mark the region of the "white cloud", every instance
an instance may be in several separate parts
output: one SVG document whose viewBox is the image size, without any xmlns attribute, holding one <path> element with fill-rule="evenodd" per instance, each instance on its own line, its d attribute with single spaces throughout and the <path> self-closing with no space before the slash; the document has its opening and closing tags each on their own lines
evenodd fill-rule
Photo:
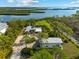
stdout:
<svg viewBox="0 0 79 59">
<path fill-rule="evenodd" d="M 8 3 L 13 3 L 15 1 L 13 0 L 8 0 Z"/>
<path fill-rule="evenodd" d="M 37 0 L 8 0 L 8 3 L 16 3 L 16 5 L 21 6 L 19 5 L 24 6 L 31 5 L 33 3 L 39 3 L 39 1 Z"/>
<path fill-rule="evenodd" d="M 70 3 L 72 4 L 79 4 L 79 0 L 75 0 Z"/>
</svg>

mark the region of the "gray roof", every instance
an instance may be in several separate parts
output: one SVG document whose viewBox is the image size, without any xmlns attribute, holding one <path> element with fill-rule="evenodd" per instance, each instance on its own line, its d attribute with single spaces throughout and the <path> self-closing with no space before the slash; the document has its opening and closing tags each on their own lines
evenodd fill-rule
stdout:
<svg viewBox="0 0 79 59">
<path fill-rule="evenodd" d="M 7 23 L 0 23 L 0 31 L 8 27 Z"/>
<path fill-rule="evenodd" d="M 55 38 L 51 37 L 47 39 L 41 39 L 43 40 L 39 43 L 63 43 L 61 39 L 59 38 Z"/>
</svg>

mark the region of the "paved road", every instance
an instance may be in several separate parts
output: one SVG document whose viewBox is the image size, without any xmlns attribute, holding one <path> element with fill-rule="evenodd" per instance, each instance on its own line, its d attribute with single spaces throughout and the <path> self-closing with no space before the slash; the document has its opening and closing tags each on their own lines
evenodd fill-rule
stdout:
<svg viewBox="0 0 79 59">
<path fill-rule="evenodd" d="M 18 36 L 14 43 L 13 48 L 12 46 L 13 51 L 11 56 L 10 59 L 20 59 L 20 57 L 21 53 L 20 53 L 22 49 L 26 47 L 26 45 L 24 41 L 22 44 L 21 40 L 22 41 L 24 36 L 22 35 L 20 36 Z"/>
<path fill-rule="evenodd" d="M 72 36 L 68 36 L 66 32 L 60 31 L 60 32 L 64 34 L 62 35 L 64 35 L 68 38 L 78 46 L 79 46 L 79 41 L 77 40 Z"/>
</svg>

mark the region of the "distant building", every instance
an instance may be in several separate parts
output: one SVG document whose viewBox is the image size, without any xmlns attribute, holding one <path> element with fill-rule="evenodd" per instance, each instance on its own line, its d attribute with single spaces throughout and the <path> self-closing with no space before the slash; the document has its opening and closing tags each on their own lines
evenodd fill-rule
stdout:
<svg viewBox="0 0 79 59">
<path fill-rule="evenodd" d="M 47 39 L 43 39 L 39 40 L 40 46 L 43 48 L 52 48 L 56 46 L 57 47 L 62 47 L 62 43 L 63 43 L 61 39 L 59 38 L 55 38 L 51 37 Z"/>
<path fill-rule="evenodd" d="M 42 32 L 42 28 L 40 27 L 38 27 L 28 26 L 25 28 L 25 32 L 33 32 L 37 33 Z"/>
<path fill-rule="evenodd" d="M 25 28 L 25 32 L 30 32 L 32 30 L 32 26 L 28 26 Z"/>
<path fill-rule="evenodd" d="M 5 34 L 5 32 L 6 32 L 8 27 L 7 23 L 0 23 L 0 34 Z"/>
<path fill-rule="evenodd" d="M 40 27 L 35 27 L 33 28 L 36 33 L 42 32 L 42 28 Z"/>
</svg>

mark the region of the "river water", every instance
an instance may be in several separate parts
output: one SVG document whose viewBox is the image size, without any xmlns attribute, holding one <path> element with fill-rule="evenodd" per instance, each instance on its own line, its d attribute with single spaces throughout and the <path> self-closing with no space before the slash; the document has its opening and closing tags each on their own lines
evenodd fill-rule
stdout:
<svg viewBox="0 0 79 59">
<path fill-rule="evenodd" d="M 23 15 L 21 16 L 22 15 L 18 16 L 14 15 L 16 16 L 12 15 L 0 15 L 0 19 L 3 21 L 7 21 L 13 19 L 27 19 L 25 20 L 30 19 L 35 19 L 48 17 L 58 16 L 62 17 L 63 16 L 71 16 L 71 15 L 76 13 L 76 10 L 42 10 L 46 13 L 32 13 L 29 15 Z"/>
</svg>

